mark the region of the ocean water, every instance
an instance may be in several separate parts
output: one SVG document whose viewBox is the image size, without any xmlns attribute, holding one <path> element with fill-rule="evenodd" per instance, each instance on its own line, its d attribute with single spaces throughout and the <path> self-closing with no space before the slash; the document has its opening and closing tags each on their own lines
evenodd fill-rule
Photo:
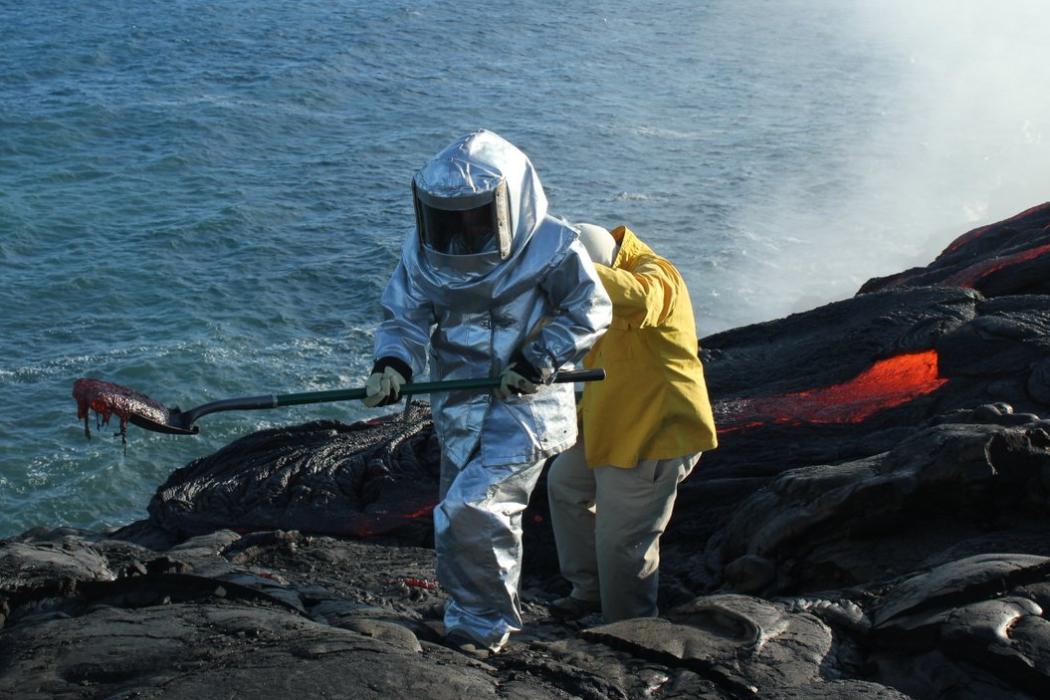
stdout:
<svg viewBox="0 0 1050 700">
<path fill-rule="evenodd" d="M 1048 199 L 1050 180 L 1050 75 L 1041 34 L 1050 14 L 1040 3 L 930 2 L 916 8 L 903 0 L 671 0 L 653 6 L 629 1 L 472 3 L 439 1 L 36 0 L 0 2 L 0 538 L 43 524 L 99 529 L 143 518 L 150 496 L 172 470 L 256 429 L 320 418 L 352 421 L 376 415 L 356 402 L 216 414 L 201 419 L 198 437 L 167 436 L 130 427 L 127 449 L 104 427 L 86 441 L 71 395 L 73 381 L 85 375 L 130 386 L 169 406 L 188 408 L 221 398 L 360 386 L 366 378 L 380 293 L 413 222 L 408 184 L 413 171 L 455 137 L 480 126 L 499 132 L 529 154 L 543 178 L 553 213 L 573 221 L 628 225 L 680 266 L 690 286 L 702 336 L 851 296 L 866 278 L 929 262 L 954 236 Z"/>
</svg>

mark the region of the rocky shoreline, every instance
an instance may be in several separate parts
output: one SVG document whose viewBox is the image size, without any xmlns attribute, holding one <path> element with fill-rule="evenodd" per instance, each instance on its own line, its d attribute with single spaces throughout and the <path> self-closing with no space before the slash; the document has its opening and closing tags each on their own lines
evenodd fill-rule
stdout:
<svg viewBox="0 0 1050 700">
<path fill-rule="evenodd" d="M 328 420 L 255 433 L 173 472 L 151 500 L 148 519 L 107 533 L 38 528 L 0 542 L 0 698 L 352 697 L 357 698 L 1034 698 L 1050 696 L 1050 424 L 1050 330 L 1050 203 L 962 235 L 928 266 L 867 282 L 855 297 L 798 314 L 704 338 L 702 352 L 719 423 L 721 447 L 706 455 L 682 489 L 663 549 L 661 617 L 605 624 L 596 616 L 568 624 L 551 617 L 547 603 L 567 590 L 557 573 L 542 481 L 527 512 L 523 596 L 526 627 L 502 653 L 481 663 L 440 646 L 442 593 L 434 575 L 430 517 L 437 481 L 437 453 L 427 403 L 414 403 L 409 415 L 350 425 Z"/>
</svg>

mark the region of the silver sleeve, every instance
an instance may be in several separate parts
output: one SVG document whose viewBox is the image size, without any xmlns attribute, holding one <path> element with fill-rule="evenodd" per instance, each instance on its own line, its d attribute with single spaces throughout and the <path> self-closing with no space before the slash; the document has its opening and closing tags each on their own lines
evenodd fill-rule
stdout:
<svg viewBox="0 0 1050 700">
<path fill-rule="evenodd" d="M 610 324 L 612 316 L 612 304 L 581 243 L 573 241 L 564 257 L 543 280 L 541 285 L 556 310 L 554 317 L 543 328 L 537 338 L 523 349 L 526 358 L 545 374 L 556 371 L 565 364 L 579 362 Z"/>
<path fill-rule="evenodd" d="M 422 294 L 411 278 L 402 259 L 398 264 L 381 297 L 383 319 L 376 330 L 375 341 L 375 358 L 396 357 L 404 361 L 411 367 L 414 376 L 421 374 L 426 366 L 431 330 L 436 321 L 432 304 Z"/>
</svg>

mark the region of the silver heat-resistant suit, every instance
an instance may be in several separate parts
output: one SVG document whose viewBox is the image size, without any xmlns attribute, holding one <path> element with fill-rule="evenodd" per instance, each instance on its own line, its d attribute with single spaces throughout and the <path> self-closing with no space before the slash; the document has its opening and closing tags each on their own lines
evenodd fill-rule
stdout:
<svg viewBox="0 0 1050 700">
<path fill-rule="evenodd" d="M 429 364 L 431 380 L 437 381 L 500 375 L 517 351 L 545 377 L 580 360 L 611 322 L 611 304 L 575 231 L 566 223 L 547 214 L 547 199 L 531 162 L 520 150 L 494 133 L 481 130 L 455 141 L 417 172 L 412 184 L 419 221 L 416 232 L 406 238 L 400 260 L 381 298 L 384 317 L 376 333 L 375 358 L 393 357 L 405 362 L 416 376 Z M 446 633 L 456 630 L 496 650 L 522 625 L 518 588 L 521 570 L 521 517 L 547 458 L 571 447 L 578 437 L 572 384 L 542 384 L 535 394 L 514 395 L 503 401 L 490 392 L 438 392 L 431 396 L 434 424 L 442 449 L 441 499 L 434 513 L 438 579 L 450 597 L 445 614 Z M 427 205 L 452 210 L 492 201 L 499 202 L 499 233 L 479 252 L 449 244 L 439 251 L 424 234 Z"/>
</svg>

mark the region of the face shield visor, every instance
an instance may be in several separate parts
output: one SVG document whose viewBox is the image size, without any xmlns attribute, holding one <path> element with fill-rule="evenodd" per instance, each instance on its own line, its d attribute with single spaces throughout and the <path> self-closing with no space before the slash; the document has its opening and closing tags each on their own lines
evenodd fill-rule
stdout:
<svg viewBox="0 0 1050 700">
<path fill-rule="evenodd" d="M 439 253 L 450 255 L 474 255 L 498 250 L 501 260 L 510 256 L 512 236 L 510 212 L 506 183 L 501 181 L 494 190 L 460 197 L 445 198 L 432 196 L 418 188 L 414 180 L 412 184 L 419 237 L 424 246 Z"/>
</svg>

